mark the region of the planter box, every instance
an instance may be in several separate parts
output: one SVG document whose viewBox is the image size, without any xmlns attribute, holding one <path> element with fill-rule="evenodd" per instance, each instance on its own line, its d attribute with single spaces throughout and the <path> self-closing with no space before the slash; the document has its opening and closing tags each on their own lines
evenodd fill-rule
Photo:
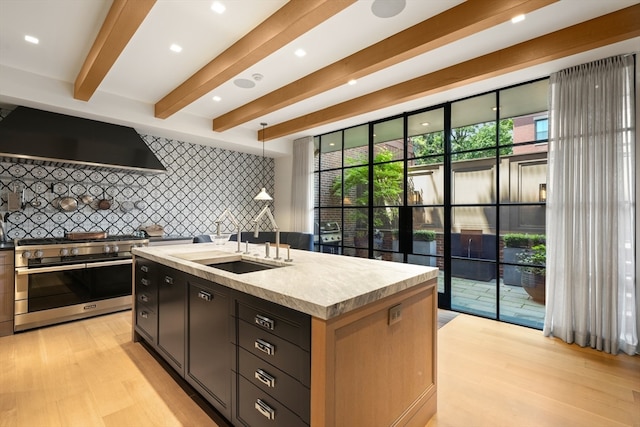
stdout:
<svg viewBox="0 0 640 427">
<path fill-rule="evenodd" d="M 486 282 L 492 280 L 495 276 L 495 264 L 470 260 L 456 259 L 452 259 L 452 276 L 455 277 Z"/>
<path fill-rule="evenodd" d="M 521 273 L 516 266 L 508 265 L 503 265 L 503 283 L 507 285 L 512 285 L 521 286 Z M 517 255 L 527 250 L 523 248 L 515 248 L 505 247 L 503 250 L 503 262 L 508 263 L 518 263 Z"/>
<path fill-rule="evenodd" d="M 435 255 L 437 250 L 436 245 L 436 241 L 413 241 L 413 253 L 420 255 Z M 429 266 L 436 267 L 436 257 L 430 257 Z"/>
</svg>

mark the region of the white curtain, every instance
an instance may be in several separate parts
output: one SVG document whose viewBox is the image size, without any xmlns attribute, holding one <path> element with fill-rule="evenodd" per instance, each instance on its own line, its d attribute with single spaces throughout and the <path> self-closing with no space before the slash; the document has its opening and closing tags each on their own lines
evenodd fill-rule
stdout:
<svg viewBox="0 0 640 427">
<path fill-rule="evenodd" d="M 560 71 L 551 76 L 550 89 L 548 194 L 547 203 L 547 285 L 544 334 L 614 354 L 620 351 L 633 355 L 638 349 L 638 340 L 636 303 L 638 294 L 635 278 L 635 114 L 634 56 L 626 55 L 606 59 Z"/>
<path fill-rule="evenodd" d="M 293 171 L 292 184 L 292 223 L 293 231 L 302 232 L 313 232 L 313 197 L 314 193 L 313 188 L 313 137 L 305 137 L 294 141 L 293 150 L 293 163 L 292 167 Z"/>
</svg>

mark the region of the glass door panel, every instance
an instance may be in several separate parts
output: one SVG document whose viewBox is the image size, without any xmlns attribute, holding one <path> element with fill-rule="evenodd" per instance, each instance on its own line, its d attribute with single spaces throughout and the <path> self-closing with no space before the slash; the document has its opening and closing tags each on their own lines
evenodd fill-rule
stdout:
<svg viewBox="0 0 640 427">
<path fill-rule="evenodd" d="M 374 159 L 374 163 L 383 162 L 393 160 L 403 160 L 405 155 L 404 148 L 404 119 L 401 117 L 373 124 Z"/>
<path fill-rule="evenodd" d="M 320 138 L 320 155 L 319 166 L 320 170 L 324 170 L 342 167 L 342 136 L 343 134 L 341 130 L 330 134 L 324 135 Z"/>
<path fill-rule="evenodd" d="M 369 142 L 368 125 L 363 125 L 352 128 L 345 129 L 344 134 L 344 157 L 346 166 L 366 165 L 369 161 Z"/>
</svg>

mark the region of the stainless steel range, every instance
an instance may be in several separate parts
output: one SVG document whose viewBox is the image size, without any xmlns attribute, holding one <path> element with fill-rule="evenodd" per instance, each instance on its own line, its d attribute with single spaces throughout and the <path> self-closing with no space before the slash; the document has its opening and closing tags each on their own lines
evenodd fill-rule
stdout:
<svg viewBox="0 0 640 427">
<path fill-rule="evenodd" d="M 15 241 L 15 313 L 14 330 L 18 331 L 127 309 L 131 308 L 132 247 L 148 246 L 148 239 L 132 235 L 103 236 L 87 238 L 78 238 L 79 232 L 70 237 L 62 238 L 25 239 Z"/>
</svg>

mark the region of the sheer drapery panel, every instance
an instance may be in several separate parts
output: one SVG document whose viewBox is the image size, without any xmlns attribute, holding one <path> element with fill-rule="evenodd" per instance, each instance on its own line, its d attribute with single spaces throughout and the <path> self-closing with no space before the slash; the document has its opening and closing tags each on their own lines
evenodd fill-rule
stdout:
<svg viewBox="0 0 640 427">
<path fill-rule="evenodd" d="M 292 168 L 293 172 L 292 183 L 292 231 L 301 232 L 313 232 L 313 144 L 313 137 L 305 137 L 294 141 L 293 150 L 293 164 Z"/>
<path fill-rule="evenodd" d="M 555 336 L 569 343 L 575 343 L 615 354 L 619 351 L 634 355 L 638 345 L 636 320 L 635 243 L 635 133 L 634 56 L 618 56 L 571 68 L 553 74 L 550 81 L 549 150 L 547 213 L 547 294 L 544 334 Z"/>
</svg>

